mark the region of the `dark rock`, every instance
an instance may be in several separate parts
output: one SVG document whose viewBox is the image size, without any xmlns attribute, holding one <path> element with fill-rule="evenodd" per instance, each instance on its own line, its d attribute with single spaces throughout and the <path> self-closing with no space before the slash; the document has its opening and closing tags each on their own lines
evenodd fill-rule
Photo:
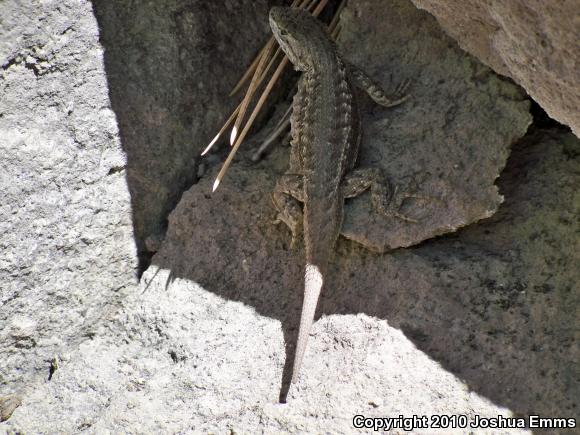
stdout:
<svg viewBox="0 0 580 435">
<path fill-rule="evenodd" d="M 268 35 L 269 27 L 264 18 L 267 13 L 267 2 L 250 0 L 204 1 L 174 0 L 146 2 L 95 0 L 94 6 L 100 29 L 100 39 L 105 50 L 105 64 L 112 107 L 117 117 L 123 148 L 127 156 L 127 178 L 131 195 L 135 237 L 140 254 L 145 255 L 150 251 L 145 241 L 148 236 L 165 232 L 167 214 L 175 207 L 183 192 L 197 181 L 197 167 L 200 153 L 214 136 L 237 103 L 237 99 L 227 96 Z M 146 266 L 146 257 L 142 257 L 142 267 Z"/>
</svg>

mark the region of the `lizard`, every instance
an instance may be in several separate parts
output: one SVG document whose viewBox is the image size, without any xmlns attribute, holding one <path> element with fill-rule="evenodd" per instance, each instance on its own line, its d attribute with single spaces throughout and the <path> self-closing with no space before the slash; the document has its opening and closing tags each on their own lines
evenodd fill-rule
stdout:
<svg viewBox="0 0 580 435">
<path fill-rule="evenodd" d="M 322 23 L 303 9 L 277 6 L 270 9 L 269 20 L 273 35 L 295 69 L 302 72 L 292 104 L 290 161 L 288 170 L 277 182 L 271 199 L 278 213 L 275 223 L 285 222 L 292 234 L 291 247 L 294 247 L 299 234 L 303 233 L 306 262 L 304 273 L 304 294 L 291 381 L 294 385 L 298 378 L 308 339 L 331 256 L 342 227 L 344 201 L 370 189 L 373 208 L 386 216 L 417 222 L 399 213 L 399 209 L 406 198 L 415 197 L 390 184 L 377 168 L 355 168 L 361 136 L 359 111 L 354 87 L 363 89 L 376 103 L 386 107 L 396 106 L 408 98 L 406 91 L 410 81 L 403 82 L 389 95 L 364 72 L 344 60 L 340 55 Z"/>
</svg>

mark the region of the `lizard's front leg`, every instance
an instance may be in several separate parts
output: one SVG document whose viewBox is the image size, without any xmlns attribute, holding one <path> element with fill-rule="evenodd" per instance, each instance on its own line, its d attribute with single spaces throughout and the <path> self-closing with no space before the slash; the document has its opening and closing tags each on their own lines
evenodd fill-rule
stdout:
<svg viewBox="0 0 580 435">
<path fill-rule="evenodd" d="M 409 96 L 406 92 L 411 82 L 409 79 L 405 80 L 398 85 L 392 93 L 388 93 L 382 89 L 380 85 L 371 78 L 363 71 L 351 64 L 348 65 L 350 76 L 354 84 L 359 88 L 363 90 L 378 104 L 384 107 L 392 107 L 400 104 L 407 100 Z"/>
<path fill-rule="evenodd" d="M 295 174 L 284 174 L 278 181 L 272 194 L 272 201 L 275 207 L 278 211 L 278 215 L 275 224 L 283 222 L 288 226 L 292 234 L 291 249 L 295 246 L 302 229 L 303 216 L 300 202 L 304 202 L 303 185 L 303 176 Z"/>
<path fill-rule="evenodd" d="M 389 183 L 380 170 L 376 168 L 362 168 L 354 170 L 345 177 L 342 185 L 344 198 L 350 198 L 355 197 L 361 194 L 365 191 L 370 188 L 371 192 L 371 201 L 374 209 L 385 216 L 390 217 L 395 217 L 411 223 L 417 223 L 417 220 L 400 213 L 400 209 L 407 198 L 413 198 L 425 200 L 433 200 L 434 198 L 414 194 Z"/>
</svg>

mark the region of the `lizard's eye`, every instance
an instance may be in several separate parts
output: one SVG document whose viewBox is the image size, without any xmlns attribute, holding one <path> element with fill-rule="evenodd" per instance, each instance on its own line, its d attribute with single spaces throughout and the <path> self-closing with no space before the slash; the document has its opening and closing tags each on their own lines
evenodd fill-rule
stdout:
<svg viewBox="0 0 580 435">
<path fill-rule="evenodd" d="M 282 29 L 280 31 L 280 35 L 285 37 L 288 36 L 288 32 L 286 30 Z"/>
</svg>

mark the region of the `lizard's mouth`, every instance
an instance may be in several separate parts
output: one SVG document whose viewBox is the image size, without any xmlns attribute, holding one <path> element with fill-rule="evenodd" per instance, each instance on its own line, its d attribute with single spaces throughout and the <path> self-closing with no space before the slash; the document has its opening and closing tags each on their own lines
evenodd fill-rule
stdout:
<svg viewBox="0 0 580 435">
<path fill-rule="evenodd" d="M 285 44 L 286 46 L 281 47 L 288 57 L 290 61 L 294 66 L 295 69 L 298 69 L 299 65 L 298 58 L 293 50 L 290 46 Z"/>
<path fill-rule="evenodd" d="M 299 57 L 292 46 L 293 45 L 288 43 L 281 37 L 275 37 L 284 53 L 286 54 L 289 60 L 293 65 L 295 70 L 302 70 L 302 64 Z"/>
<path fill-rule="evenodd" d="M 280 7 L 272 7 L 270 11 L 269 17 L 269 21 L 272 32 L 275 38 L 279 44 L 281 48 L 288 57 L 291 62 L 295 65 L 298 59 L 295 52 L 292 48 L 292 44 L 289 44 L 286 39 L 288 36 L 288 32 L 283 29 L 285 20 L 283 16 L 285 12 L 285 9 Z M 281 27 L 279 23 L 283 23 Z"/>
</svg>

